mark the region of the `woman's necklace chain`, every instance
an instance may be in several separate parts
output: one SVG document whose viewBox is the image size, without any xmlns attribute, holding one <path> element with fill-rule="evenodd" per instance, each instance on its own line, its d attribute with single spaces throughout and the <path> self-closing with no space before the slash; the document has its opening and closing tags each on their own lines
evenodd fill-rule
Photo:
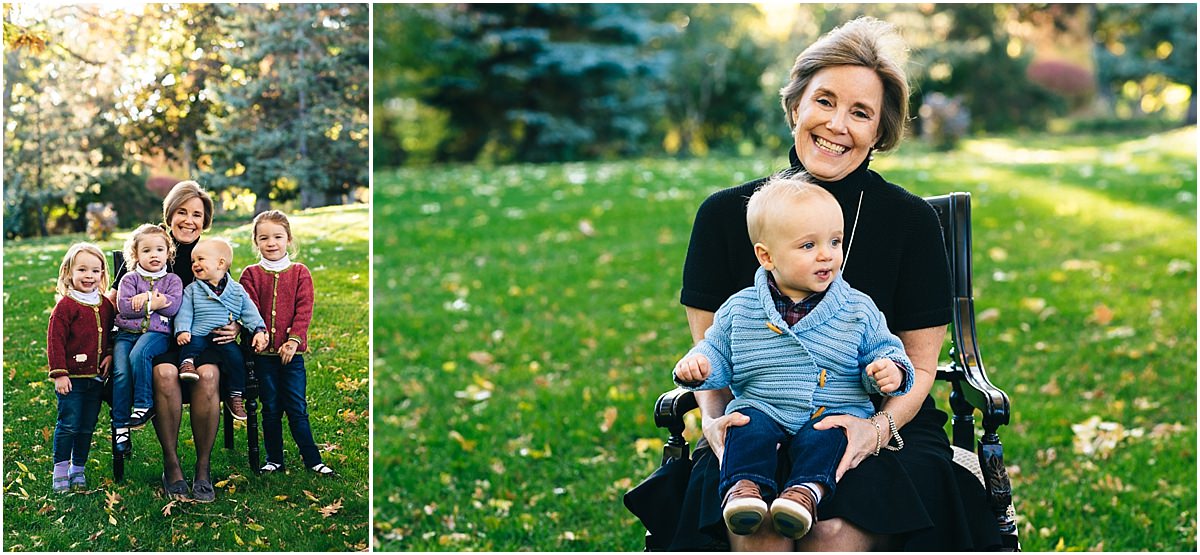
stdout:
<svg viewBox="0 0 1200 555">
<path fill-rule="evenodd" d="M 848 262 L 853 241 L 858 222 L 865 190 L 860 192 L 860 195 L 851 231 L 849 240 L 847 243 L 846 250 L 842 266 L 843 273 Z"/>
</svg>

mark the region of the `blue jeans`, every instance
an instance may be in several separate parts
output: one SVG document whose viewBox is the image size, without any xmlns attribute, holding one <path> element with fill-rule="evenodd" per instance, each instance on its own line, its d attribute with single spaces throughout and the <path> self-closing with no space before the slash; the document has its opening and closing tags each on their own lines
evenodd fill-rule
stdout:
<svg viewBox="0 0 1200 555">
<path fill-rule="evenodd" d="M 124 427 L 128 425 L 132 407 L 150 408 L 153 404 L 152 370 L 154 357 L 166 352 L 170 345 L 170 336 L 164 333 L 148 331 L 143 333 L 135 333 L 125 330 L 119 330 L 114 341 L 112 419 L 115 427 Z"/>
<path fill-rule="evenodd" d="M 766 414 L 754 408 L 744 408 L 737 411 L 749 417 L 751 422 L 742 426 L 730 427 L 726 433 L 724 458 L 722 463 L 720 491 L 723 498 L 730 488 L 742 479 L 750 480 L 759 486 L 764 498 L 772 497 L 791 486 L 809 482 L 824 485 L 827 498 L 834 493 L 836 468 L 847 446 L 847 437 L 842 429 L 815 430 L 812 426 L 822 418 L 811 419 L 793 436 Z M 776 445 L 787 454 L 792 465 L 783 486 L 779 488 L 777 479 L 779 458 Z"/>
<path fill-rule="evenodd" d="M 180 364 L 184 359 L 196 358 L 208 348 L 219 352 L 224 362 L 221 366 L 222 373 L 221 380 L 229 380 L 222 384 L 223 390 L 232 396 L 240 396 L 245 392 L 246 375 L 244 359 L 242 353 L 241 346 L 235 342 L 220 344 L 213 341 L 214 335 L 204 337 L 193 334 L 188 344 L 180 346 Z"/>
<path fill-rule="evenodd" d="M 283 465 L 282 415 L 286 412 L 292 437 L 299 449 L 301 458 L 307 468 L 323 462 L 312 434 L 307 411 L 306 392 L 306 372 L 302 355 L 296 354 L 286 366 L 278 356 L 256 356 L 256 374 L 259 380 L 263 411 L 263 436 L 268 461 Z"/>
<path fill-rule="evenodd" d="M 66 395 L 56 393 L 58 401 L 57 408 L 57 420 L 53 438 L 54 456 L 54 464 L 69 460 L 76 466 L 84 466 L 87 460 L 100 409 L 103 382 L 92 378 L 70 378 L 72 390 Z"/>
</svg>

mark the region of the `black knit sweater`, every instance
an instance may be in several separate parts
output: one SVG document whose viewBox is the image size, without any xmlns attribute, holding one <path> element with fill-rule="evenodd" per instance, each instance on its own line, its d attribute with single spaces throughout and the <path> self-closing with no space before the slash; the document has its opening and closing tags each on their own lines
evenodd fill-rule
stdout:
<svg viewBox="0 0 1200 555">
<path fill-rule="evenodd" d="M 869 295 L 886 317 L 890 329 L 894 332 L 919 329 L 946 324 L 951 320 L 950 272 L 937 214 L 923 199 L 885 180 L 864 163 L 841 181 L 829 183 L 817 182 L 836 198 L 843 212 L 847 264 L 843 274 L 849 284 Z M 767 178 L 760 178 L 741 185 L 716 192 L 703 202 L 696 216 L 684 268 L 681 304 L 714 313 L 726 299 L 738 291 L 753 284 L 754 273 L 758 266 L 746 225 L 746 204 L 750 196 Z M 791 155 L 792 167 L 781 173 L 793 173 L 803 169 L 793 148 Z M 855 222 L 861 192 L 862 208 Z"/>
</svg>

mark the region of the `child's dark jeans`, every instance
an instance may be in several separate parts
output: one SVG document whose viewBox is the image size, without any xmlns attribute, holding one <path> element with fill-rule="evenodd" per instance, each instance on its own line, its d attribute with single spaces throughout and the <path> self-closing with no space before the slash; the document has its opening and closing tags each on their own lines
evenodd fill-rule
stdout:
<svg viewBox="0 0 1200 555">
<path fill-rule="evenodd" d="M 91 378 L 70 378 L 72 390 L 65 395 L 57 393 L 57 420 L 53 438 L 54 464 L 69 460 L 76 466 L 85 466 L 90 449 L 101 405 L 101 395 L 104 386 L 101 381 Z"/>
<path fill-rule="evenodd" d="M 222 373 L 221 380 L 227 380 L 227 386 L 223 385 L 223 390 L 232 396 L 240 396 L 245 392 L 246 377 L 245 364 L 240 344 L 233 342 L 221 344 L 214 341 L 215 335 L 211 335 L 204 337 L 192 335 L 189 343 L 181 346 L 180 351 L 180 363 L 189 358 L 195 359 L 207 349 L 213 349 L 220 353 L 223 360 L 221 367 Z"/>
<path fill-rule="evenodd" d="M 149 331 L 142 333 L 135 333 L 121 329 L 116 335 L 114 343 L 113 366 L 113 422 L 116 427 L 124 427 L 128 424 L 132 407 L 149 408 L 153 405 L 152 370 L 154 357 L 166 352 L 170 346 L 170 336 L 164 333 Z"/>
<path fill-rule="evenodd" d="M 307 411 L 306 392 L 306 372 L 302 355 L 296 354 L 286 366 L 278 356 L 256 356 L 256 374 L 259 380 L 261 397 L 263 404 L 263 433 L 268 462 L 283 465 L 282 415 L 286 412 L 292 437 L 296 443 L 305 466 L 310 467 L 323 462 L 312 434 Z"/>
<path fill-rule="evenodd" d="M 769 499 L 791 486 L 809 482 L 824 485 L 826 497 L 831 496 L 835 488 L 835 472 L 847 445 L 846 433 L 841 429 L 815 430 L 812 426 L 822 418 L 811 419 L 794 435 L 790 435 L 766 413 L 752 408 L 744 408 L 737 411 L 749 417 L 750 422 L 742 426 L 730 426 L 726 432 L 724 458 L 722 463 L 720 490 L 722 498 L 732 486 L 742 479 L 747 479 L 758 485 L 764 497 Z M 787 452 L 792 466 L 782 487 L 777 484 L 777 468 L 779 460 L 777 446 Z"/>
</svg>

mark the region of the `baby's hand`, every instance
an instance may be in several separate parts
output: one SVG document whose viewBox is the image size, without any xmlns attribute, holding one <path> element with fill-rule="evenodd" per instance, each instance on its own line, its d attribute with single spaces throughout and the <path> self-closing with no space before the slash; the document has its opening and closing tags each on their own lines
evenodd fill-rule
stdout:
<svg viewBox="0 0 1200 555">
<path fill-rule="evenodd" d="M 150 295 L 149 291 L 145 293 L 138 294 L 131 297 L 131 306 L 135 312 L 141 312 L 145 308 L 145 304 L 148 302 Z"/>
<path fill-rule="evenodd" d="M 881 392 L 886 394 L 894 392 L 898 390 L 902 384 L 903 375 L 899 368 L 893 360 L 886 358 L 881 358 L 875 360 L 866 367 L 866 372 L 875 381 Z"/>
<path fill-rule="evenodd" d="M 54 379 L 55 389 L 57 393 L 64 395 L 68 394 L 72 389 L 72 385 L 69 376 L 60 376 L 55 378 Z"/>
<path fill-rule="evenodd" d="M 191 335 L 189 332 L 182 332 L 177 335 L 177 341 L 178 345 L 185 345 L 190 343 Z"/>
<path fill-rule="evenodd" d="M 711 372 L 710 361 L 702 354 L 697 353 L 686 356 L 678 362 L 674 370 L 674 374 L 679 382 L 684 383 L 703 383 Z"/>
<path fill-rule="evenodd" d="M 267 347 L 268 339 L 268 335 L 265 331 L 256 333 L 252 339 L 252 346 L 256 352 L 261 352 Z"/>
</svg>

